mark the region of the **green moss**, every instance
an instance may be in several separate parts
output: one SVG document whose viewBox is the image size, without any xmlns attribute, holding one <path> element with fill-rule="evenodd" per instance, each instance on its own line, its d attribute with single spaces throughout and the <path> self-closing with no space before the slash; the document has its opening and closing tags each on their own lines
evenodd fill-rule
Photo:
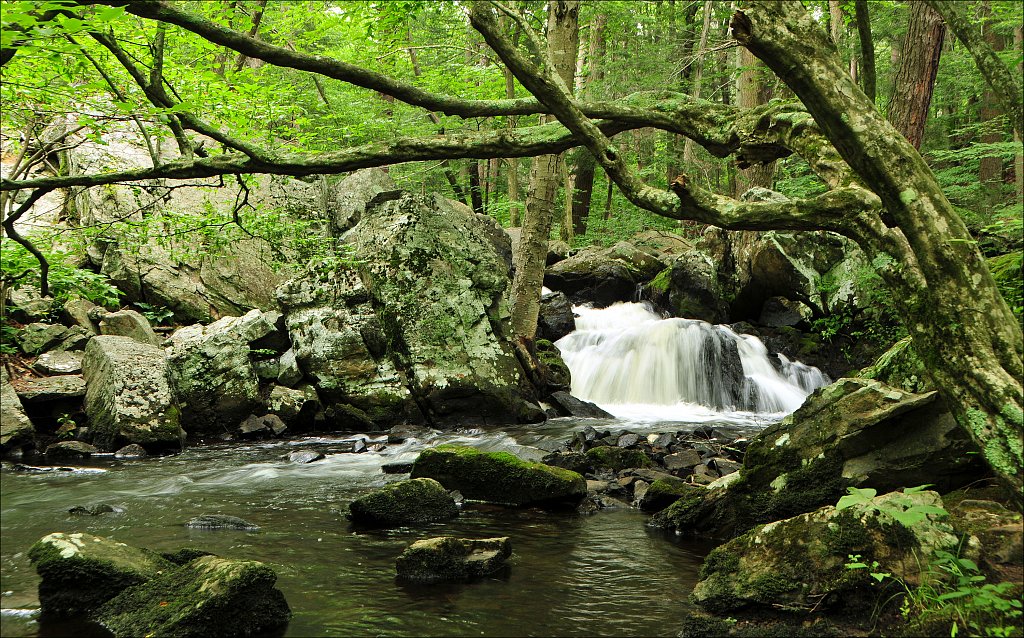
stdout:
<svg viewBox="0 0 1024 638">
<path fill-rule="evenodd" d="M 349 506 L 349 516 L 353 521 L 362 525 L 378 527 L 385 527 L 447 520 L 458 516 L 458 509 L 454 501 L 441 484 L 431 478 L 418 478 L 392 483 L 352 502 Z"/>
<path fill-rule="evenodd" d="M 702 564 L 699 574 L 700 579 L 705 579 L 715 573 L 728 574 L 737 572 L 739 568 L 739 563 L 740 557 L 726 544 L 716 548 L 709 553 Z"/>
<path fill-rule="evenodd" d="M 749 598 L 753 601 L 764 604 L 773 604 L 780 595 L 800 589 L 800 584 L 789 577 L 785 575 L 775 572 L 760 575 L 752 580 L 746 585 L 747 593 L 745 597 Z"/>
<path fill-rule="evenodd" d="M 829 527 L 828 531 L 824 534 L 823 540 L 826 548 L 829 553 L 845 558 L 851 554 L 863 554 L 872 543 L 872 537 L 861 523 L 858 515 L 850 508 L 839 513 L 831 521 L 834 525 Z"/>
<path fill-rule="evenodd" d="M 599 446 L 586 451 L 587 456 L 593 461 L 596 466 L 605 467 L 617 471 L 630 468 L 652 467 L 652 461 L 641 450 L 622 448 L 611 446 Z"/>
<path fill-rule="evenodd" d="M 652 281 L 648 284 L 648 288 L 662 294 L 668 293 L 671 283 L 671 274 L 672 268 L 670 267 L 664 269 L 656 275 Z"/>
<path fill-rule="evenodd" d="M 523 460 L 507 452 L 485 452 L 466 446 L 443 445 L 423 451 L 414 463 L 410 478 L 433 478 L 446 488 L 459 490 L 466 498 L 514 505 L 576 503 L 586 495 L 586 481 L 580 474 L 565 469 Z"/>
<path fill-rule="evenodd" d="M 279 626 L 287 622 L 290 616 L 290 610 L 281 592 L 274 588 L 276 574 L 267 566 L 254 561 L 241 561 L 205 556 L 140 585 L 129 588 L 105 604 L 98 612 L 99 621 L 117 638 L 140 636 L 174 636 L 178 637 L 225 636 L 247 636 Z"/>
</svg>

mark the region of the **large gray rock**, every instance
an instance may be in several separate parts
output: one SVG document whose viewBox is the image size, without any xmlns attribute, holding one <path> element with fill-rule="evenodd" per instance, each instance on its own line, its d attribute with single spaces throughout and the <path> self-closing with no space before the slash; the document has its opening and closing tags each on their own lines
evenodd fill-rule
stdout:
<svg viewBox="0 0 1024 638">
<path fill-rule="evenodd" d="M 67 335 L 67 330 L 64 326 L 37 322 L 25 326 L 19 333 L 17 338 L 22 351 L 29 355 L 38 355 L 59 345 Z"/>
<path fill-rule="evenodd" d="M 169 375 L 176 398 L 182 406 L 181 420 L 190 432 L 202 433 L 232 428 L 246 416 L 257 411 L 261 405 L 257 376 L 250 357 L 249 343 L 268 335 L 274 329 L 257 309 L 241 317 L 225 317 L 207 326 L 197 324 L 176 330 L 168 340 L 168 355 Z"/>
<path fill-rule="evenodd" d="M 106 335 L 125 336 L 150 345 L 160 346 L 163 340 L 154 331 L 146 317 L 133 310 L 127 309 L 115 312 L 98 314 L 100 318 L 99 327 L 100 333 Z"/>
<path fill-rule="evenodd" d="M 295 388 L 291 388 L 273 385 L 267 401 L 268 413 L 276 415 L 288 426 L 304 425 L 304 421 L 311 421 L 320 407 L 320 403 L 315 388 L 308 384 L 302 384 Z"/>
<path fill-rule="evenodd" d="M 827 609 L 836 607 L 869 610 L 877 603 L 877 583 L 868 572 L 886 572 L 901 585 L 912 588 L 922 583 L 928 574 L 930 557 L 937 551 L 957 553 L 966 558 L 977 555 L 977 539 L 972 539 L 961 547 L 961 538 L 948 523 L 938 521 L 942 511 L 942 500 L 936 492 L 921 492 L 913 494 L 889 493 L 842 510 L 829 506 L 791 518 L 758 526 L 712 551 L 706 558 L 691 599 L 713 613 L 729 613 L 748 607 L 764 609 Z M 851 555 L 860 555 L 859 562 L 871 567 L 853 570 L 846 567 Z"/>
<path fill-rule="evenodd" d="M 83 362 L 83 369 L 86 382 L 85 405 L 94 442 L 102 448 L 115 449 L 127 443 L 136 443 L 149 450 L 179 447 L 185 435 L 180 426 L 180 412 L 173 398 L 168 380 L 167 357 L 162 349 L 122 336 L 98 336 L 90 340 Z"/>
<path fill-rule="evenodd" d="M 447 520 L 458 516 L 458 509 L 454 500 L 440 483 L 430 478 L 417 478 L 389 484 L 367 495 L 352 501 L 349 505 L 349 518 L 355 523 L 369 527 L 391 527 Z"/>
<path fill-rule="evenodd" d="M 654 252 L 639 248 L 628 242 L 621 242 L 609 248 L 590 246 L 548 268 L 543 283 L 552 290 L 565 293 L 574 304 L 591 303 L 598 307 L 608 306 L 616 302 L 631 301 L 635 298 L 637 284 L 649 280 L 665 268 L 666 264 Z"/>
<path fill-rule="evenodd" d="M 563 292 L 555 292 L 541 297 L 536 339 L 545 339 L 553 342 L 558 340 L 575 330 L 575 315 L 572 309 L 572 304 Z"/>
<path fill-rule="evenodd" d="M 500 569 L 512 552 L 511 544 L 508 537 L 481 539 L 469 539 L 450 537 L 439 537 L 415 541 L 396 559 L 396 568 L 399 578 L 419 582 L 462 581 L 487 575 Z"/>
<path fill-rule="evenodd" d="M 58 351 L 52 351 L 41 354 L 33 364 L 33 368 L 37 371 L 44 374 L 51 375 L 77 374 L 81 372 L 82 368 L 82 360 L 84 355 L 80 352 Z"/>
<path fill-rule="evenodd" d="M 69 325 L 77 325 L 85 329 L 93 335 L 99 334 L 99 328 L 93 320 L 90 314 L 98 308 L 95 304 L 87 300 L 79 298 L 72 298 L 65 303 L 63 309 L 64 318 L 68 321 Z"/>
<path fill-rule="evenodd" d="M 527 384 L 510 341 L 509 310 L 504 295 L 508 282 L 504 265 L 491 242 L 490 231 L 477 216 L 455 207 L 443 198 L 392 193 L 379 196 L 346 237 L 359 261 L 326 275 L 323 281 L 293 280 L 279 290 L 297 362 L 327 402 L 349 403 L 380 424 L 428 420 L 438 424 L 514 422 L 523 410 Z"/>
<path fill-rule="evenodd" d="M 645 288 L 645 295 L 675 317 L 698 319 L 712 323 L 721 323 L 727 319 L 728 311 L 719 279 L 718 268 L 710 256 L 691 246 L 684 252 L 677 256 L 670 267 L 660 272 Z"/>
<path fill-rule="evenodd" d="M 728 538 L 742 533 L 754 525 L 797 515 L 837 501 L 848 487 L 868 487 L 883 492 L 905 487 L 932 483 L 945 492 L 973 481 L 984 472 L 973 446 L 935 393 L 911 394 L 874 381 L 847 377 L 814 392 L 796 412 L 764 430 L 747 446 L 739 479 L 726 489 L 710 489 L 705 498 L 682 499 L 655 517 L 653 523 L 682 532 Z"/>
<path fill-rule="evenodd" d="M 87 615 L 127 588 L 155 577 L 163 571 L 169 571 L 174 565 L 155 553 L 135 548 L 106 538 L 80 533 L 54 533 L 46 536 L 32 546 L 27 554 L 40 577 L 39 596 L 42 612 L 48 616 L 67 617 Z"/>
<path fill-rule="evenodd" d="M 379 168 L 371 168 L 357 171 L 349 175 L 339 182 L 336 188 L 337 192 L 333 214 L 333 227 L 336 232 L 341 233 L 349 230 L 359 222 L 369 203 L 380 193 L 394 191 L 397 187 L 388 173 Z"/>
<path fill-rule="evenodd" d="M 26 415 L 24 409 L 16 392 L 9 381 L 5 366 L 0 366 L 0 452 L 5 453 L 31 443 L 34 435 L 34 427 Z"/>
<path fill-rule="evenodd" d="M 102 606 L 96 613 L 97 620 L 117 638 L 133 638 L 137 636 L 175 636 L 185 638 L 204 638 L 208 636 L 238 637 L 268 634 L 288 623 L 291 612 L 282 592 L 275 587 L 277 576 L 271 568 L 257 561 L 235 560 L 205 554 L 177 568 L 170 569 L 146 582 L 128 588 Z"/>
</svg>

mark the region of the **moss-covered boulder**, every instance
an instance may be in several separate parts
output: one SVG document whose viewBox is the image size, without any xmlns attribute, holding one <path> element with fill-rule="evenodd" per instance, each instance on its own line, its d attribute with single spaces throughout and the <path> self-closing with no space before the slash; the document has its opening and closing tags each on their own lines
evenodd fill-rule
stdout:
<svg viewBox="0 0 1024 638">
<path fill-rule="evenodd" d="M 480 577 L 494 572 L 504 566 L 506 560 L 512 553 L 511 543 L 508 537 L 481 539 L 469 539 L 450 537 L 439 537 L 415 541 L 396 559 L 396 570 L 399 578 L 419 582 L 462 581 Z"/>
<path fill-rule="evenodd" d="M 639 502 L 640 510 L 648 512 L 658 512 L 689 496 L 696 495 L 702 498 L 708 490 L 706 488 L 686 483 L 683 479 L 674 478 L 661 478 L 651 483 Z"/>
<path fill-rule="evenodd" d="M 740 474 L 727 488 L 709 490 L 703 499 L 688 498 L 663 511 L 653 522 L 676 531 L 723 538 L 735 537 L 755 525 L 805 513 L 834 502 L 851 486 L 876 488 L 879 492 L 929 483 L 946 492 L 977 479 L 986 470 L 979 464 L 974 446 L 953 419 L 935 392 L 914 395 L 872 380 L 845 378 L 812 394 L 796 412 L 762 431 L 748 446 Z"/>
<path fill-rule="evenodd" d="M 539 463 L 525 461 L 507 452 L 484 452 L 468 447 L 445 445 L 423 451 L 412 466 L 411 478 L 433 478 L 449 490 L 458 490 L 468 499 L 486 501 L 517 506 L 575 504 L 587 495 L 586 480 L 576 472 Z"/>
<path fill-rule="evenodd" d="M 881 586 L 869 573 L 886 573 L 912 587 L 921 583 L 928 570 L 928 562 L 936 550 L 957 552 L 961 539 L 951 526 L 938 519 L 943 515 L 941 498 L 934 492 L 903 493 L 893 492 L 841 510 L 829 506 L 795 517 L 758 526 L 712 551 L 705 560 L 690 600 L 715 613 L 723 614 L 747 607 L 798 611 L 836 607 L 869 609 L 876 601 Z M 897 519 L 915 511 L 919 512 L 916 522 L 905 524 Z M 863 568 L 847 568 L 852 556 L 858 556 Z"/>
<path fill-rule="evenodd" d="M 631 449 L 614 446 L 599 446 L 587 450 L 586 454 L 595 467 L 605 468 L 615 471 L 631 468 L 644 468 L 653 466 L 652 460 L 639 449 Z"/>
<path fill-rule="evenodd" d="M 922 393 L 935 389 L 912 345 L 910 336 L 897 341 L 870 366 L 861 370 L 859 377 L 876 380 L 907 392 Z"/>
<path fill-rule="evenodd" d="M 415 478 L 392 483 L 352 502 L 349 506 L 349 517 L 354 523 L 369 527 L 389 527 L 447 520 L 458 516 L 458 509 L 454 500 L 440 483 L 430 478 Z"/>
<path fill-rule="evenodd" d="M 40 577 L 39 596 L 42 613 L 48 616 L 63 617 L 86 615 L 93 612 L 102 604 L 131 586 L 147 581 L 174 567 L 172 563 L 155 553 L 133 547 L 106 538 L 80 533 L 54 533 L 46 536 L 32 546 L 28 555 Z"/>
<path fill-rule="evenodd" d="M 277 576 L 270 567 L 255 561 L 234 560 L 207 555 L 195 559 L 146 582 L 127 589 L 102 606 L 96 615 L 99 622 L 117 638 L 144 636 L 204 637 L 211 636 L 250 636 L 285 625 L 290 619 L 290 609 L 282 593 L 274 587 Z"/>
</svg>

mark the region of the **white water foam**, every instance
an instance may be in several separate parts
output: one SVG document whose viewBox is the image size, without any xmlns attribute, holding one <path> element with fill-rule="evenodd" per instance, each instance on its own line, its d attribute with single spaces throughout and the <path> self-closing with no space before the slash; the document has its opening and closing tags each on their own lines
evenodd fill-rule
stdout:
<svg viewBox="0 0 1024 638">
<path fill-rule="evenodd" d="M 776 418 L 794 411 L 813 390 L 831 382 L 820 370 L 780 356 L 773 363 L 764 344 L 754 336 L 737 334 L 727 327 L 696 320 L 674 318 L 664 319 L 643 303 L 620 303 L 606 308 L 575 307 L 577 330 L 555 343 L 572 374 L 572 395 L 597 404 L 616 416 L 633 420 L 665 420 L 698 422 L 719 421 L 756 422 L 758 416 Z"/>
</svg>

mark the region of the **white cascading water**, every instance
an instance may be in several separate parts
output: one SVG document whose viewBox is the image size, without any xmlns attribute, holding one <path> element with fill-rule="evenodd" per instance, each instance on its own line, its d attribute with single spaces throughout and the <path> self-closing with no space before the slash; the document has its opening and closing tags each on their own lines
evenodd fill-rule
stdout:
<svg viewBox="0 0 1024 638">
<path fill-rule="evenodd" d="M 737 334 L 727 327 L 696 320 L 674 318 L 663 319 L 643 303 L 621 303 L 602 309 L 575 307 L 577 330 L 555 343 L 572 374 L 572 395 L 595 403 L 617 416 L 659 416 L 676 420 L 695 418 L 708 419 L 727 412 L 748 412 L 776 415 L 793 412 L 813 390 L 829 383 L 829 378 L 816 368 L 779 356 L 774 365 L 763 343 L 754 336 Z"/>
</svg>

